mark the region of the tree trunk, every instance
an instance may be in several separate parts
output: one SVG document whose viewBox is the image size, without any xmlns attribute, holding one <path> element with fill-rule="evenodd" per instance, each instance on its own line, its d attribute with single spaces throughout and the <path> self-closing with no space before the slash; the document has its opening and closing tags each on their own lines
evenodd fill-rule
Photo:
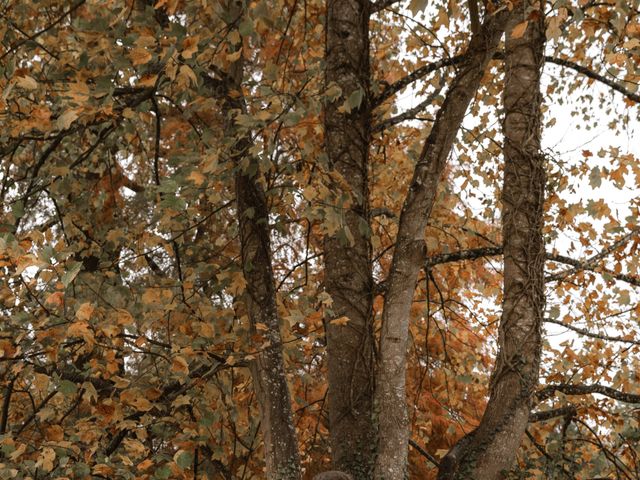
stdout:
<svg viewBox="0 0 640 480">
<path fill-rule="evenodd" d="M 333 301 L 333 318 L 346 316 L 349 320 L 345 326 L 326 322 L 329 384 L 329 420 L 333 467 L 352 475 L 356 479 L 369 479 L 375 450 L 372 405 L 374 375 L 372 316 L 372 290 L 371 247 L 369 229 L 368 170 L 371 118 L 369 95 L 370 68 L 369 55 L 369 0 L 327 0 L 326 65 L 326 83 L 336 83 L 342 90 L 342 99 L 327 104 L 325 111 L 325 146 L 330 164 L 344 179 L 349 188 L 350 204 L 343 212 L 343 229 L 348 229 L 351 241 L 342 233 L 326 236 L 324 244 L 325 272 L 325 287 Z M 361 91 L 361 102 L 348 112 L 338 110 L 345 100 L 357 95 Z"/>
<path fill-rule="evenodd" d="M 505 166 L 502 199 L 503 206 L 504 292 L 503 311 L 499 331 L 497 358 L 490 385 L 490 399 L 479 427 L 457 444 L 441 462 L 438 480 L 463 479 L 491 480 L 505 478 L 513 463 L 528 421 L 532 396 L 537 386 L 541 347 L 541 330 L 544 306 L 544 262 L 545 256 L 542 232 L 545 177 L 543 157 L 540 152 L 541 120 L 541 107 L 540 78 L 544 52 L 544 22 L 540 11 L 532 11 L 526 6 L 518 6 L 507 31 L 528 18 L 528 27 L 521 38 L 506 35 L 504 103 L 505 117 L 503 125 Z"/>
<path fill-rule="evenodd" d="M 253 347 L 259 352 L 249 365 L 261 414 L 261 429 L 264 443 L 266 470 L 265 477 L 271 480 L 297 480 L 301 478 L 300 464 L 297 441 L 293 420 L 290 397 L 284 366 L 279 316 L 277 310 L 276 293 L 271 260 L 269 210 L 265 193 L 259 179 L 260 171 L 258 159 L 248 152 L 253 144 L 249 131 L 244 131 L 235 124 L 235 115 L 246 112 L 246 105 L 242 95 L 243 69 L 242 55 L 230 68 L 225 77 L 218 82 L 224 92 L 223 107 L 226 119 L 225 138 L 234 139 L 229 155 L 237 164 L 236 180 L 236 197 L 241 247 L 241 258 L 246 287 L 244 298 L 250 322 L 250 334 L 253 338 L 257 334 L 256 324 L 266 325 L 267 329 L 263 334 L 264 342 Z M 241 15 L 239 4 L 231 0 L 231 11 L 234 19 Z M 243 168 L 240 162 L 248 158 L 248 165 Z"/>
<path fill-rule="evenodd" d="M 410 310 L 418 274 L 425 257 L 424 231 L 434 202 L 438 184 L 465 113 L 478 88 L 486 66 L 494 54 L 504 30 L 510 13 L 505 9 L 495 15 L 489 15 L 478 34 L 473 36 L 464 59 L 437 116 L 417 163 L 407 196 L 402 209 L 393 261 L 389 277 L 382 322 L 380 358 L 376 383 L 375 401 L 379 424 L 378 439 L 378 449 L 374 475 L 375 479 L 402 480 L 406 477 L 409 427 L 407 418 L 405 389 L 406 377 L 406 353 Z"/>
</svg>

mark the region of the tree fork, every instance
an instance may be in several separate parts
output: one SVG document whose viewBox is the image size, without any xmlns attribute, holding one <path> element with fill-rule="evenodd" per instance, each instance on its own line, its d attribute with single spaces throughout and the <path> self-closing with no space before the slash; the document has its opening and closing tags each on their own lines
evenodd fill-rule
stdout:
<svg viewBox="0 0 640 480">
<path fill-rule="evenodd" d="M 517 449 L 525 433 L 537 384 L 542 342 L 542 328 L 544 309 L 544 270 L 545 254 L 542 232 L 545 179 L 544 158 L 540 151 L 541 123 L 542 114 L 541 109 L 540 77 L 544 60 L 544 22 L 541 10 L 532 10 L 534 3 L 528 0 L 517 7 L 508 26 L 505 47 L 505 74 L 504 101 L 505 117 L 503 122 L 505 167 L 502 197 L 503 209 L 502 216 L 504 267 L 504 292 L 503 311 L 499 329 L 498 353 L 489 388 L 490 398 L 479 427 L 459 441 L 441 462 L 438 476 L 438 480 L 459 480 L 472 478 L 478 480 L 501 480 L 514 462 Z M 528 24 L 522 36 L 515 38 L 510 32 L 527 18 Z"/>
<path fill-rule="evenodd" d="M 488 15 L 478 34 L 473 36 L 463 61 L 427 138 L 415 168 L 413 178 L 401 212 L 396 245 L 388 281 L 382 323 L 379 366 L 376 381 L 375 403 L 379 423 L 377 456 L 375 465 L 374 478 L 388 480 L 404 480 L 407 468 L 407 451 L 409 428 L 406 407 L 406 355 L 410 308 L 419 271 L 424 259 L 424 231 L 435 200 L 437 188 L 458 131 L 466 111 L 478 88 L 487 65 L 494 55 L 511 13 L 506 8 L 494 15 Z"/>
</svg>

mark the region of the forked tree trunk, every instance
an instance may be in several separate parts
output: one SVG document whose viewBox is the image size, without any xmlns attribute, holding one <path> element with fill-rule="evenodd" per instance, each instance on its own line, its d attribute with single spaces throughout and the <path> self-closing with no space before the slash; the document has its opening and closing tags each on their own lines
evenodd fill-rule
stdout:
<svg viewBox="0 0 640 480">
<path fill-rule="evenodd" d="M 230 149 L 231 160 L 237 164 L 236 181 L 236 196 L 242 267 L 246 284 L 244 298 L 250 323 L 250 333 L 252 337 L 257 333 L 256 324 L 263 324 L 268 328 L 263 332 L 264 342 L 253 347 L 260 352 L 249 364 L 261 416 L 261 430 L 263 437 L 266 468 L 265 477 L 270 480 L 299 480 L 301 476 L 297 439 L 293 422 L 290 395 L 285 374 L 279 316 L 277 311 L 276 294 L 271 258 L 269 212 L 266 196 L 259 179 L 260 173 L 259 162 L 249 151 L 253 144 L 249 131 L 244 131 L 235 124 L 235 115 L 247 112 L 242 92 L 243 72 L 243 60 L 241 56 L 218 83 L 218 92 L 223 92 L 223 112 L 226 118 L 225 138 L 234 139 Z M 230 0 L 231 18 L 237 19 L 242 13 L 240 1 Z M 246 168 L 241 167 L 241 160 L 249 160 Z"/>
<path fill-rule="evenodd" d="M 374 372 L 373 355 L 371 247 L 369 229 L 368 170 L 371 118 L 369 95 L 370 68 L 369 55 L 369 0 L 327 0 L 326 49 L 326 85 L 334 83 L 342 89 L 342 98 L 325 106 L 325 146 L 330 164 L 343 178 L 349 189 L 351 205 L 341 212 L 343 229 L 348 229 L 351 239 L 347 240 L 343 232 L 325 238 L 324 247 L 325 269 L 325 287 L 333 301 L 333 316 L 326 322 L 329 386 L 328 395 L 329 403 L 328 410 L 333 467 L 352 475 L 356 479 L 370 478 L 375 448 L 372 407 Z M 349 111 L 338 110 L 348 98 L 358 98 L 362 100 Z M 331 323 L 331 319 L 345 316 L 350 320 L 344 325 Z"/>
<path fill-rule="evenodd" d="M 544 306 L 544 247 L 542 234 L 545 175 L 543 157 L 540 152 L 541 122 L 541 107 L 540 78 L 544 52 L 544 24 L 540 6 L 534 11 L 527 6 L 519 6 L 506 31 L 528 19 L 528 27 L 520 39 L 507 34 L 505 51 L 504 122 L 504 183 L 502 195 L 503 210 L 502 217 L 504 260 L 504 292 L 503 311 L 499 330 L 498 353 L 490 385 L 490 399 L 479 427 L 460 441 L 441 462 L 439 480 L 467 479 L 490 480 L 505 478 L 514 461 L 528 421 L 532 399 L 538 380 L 541 345 L 541 330 Z"/>
<path fill-rule="evenodd" d="M 504 31 L 510 12 L 504 9 L 496 15 L 489 15 L 477 35 L 472 38 L 468 50 L 435 121 L 416 165 L 412 181 L 402 209 L 394 255 L 389 277 L 382 322 L 380 357 L 376 384 L 375 401 L 379 425 L 377 458 L 375 464 L 374 478 L 382 480 L 404 480 L 407 468 L 407 453 L 409 429 L 406 406 L 406 355 L 410 308 L 420 267 L 424 263 L 425 253 L 424 231 L 434 202 L 438 184 L 465 113 L 478 88 L 487 64 L 493 56 Z"/>
</svg>

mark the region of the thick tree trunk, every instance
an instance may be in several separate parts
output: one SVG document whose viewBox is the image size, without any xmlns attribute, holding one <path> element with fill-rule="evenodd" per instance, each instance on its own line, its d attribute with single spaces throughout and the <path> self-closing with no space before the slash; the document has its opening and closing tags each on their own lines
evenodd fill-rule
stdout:
<svg viewBox="0 0 640 480">
<path fill-rule="evenodd" d="M 418 160 L 408 194 L 402 209 L 393 261 L 389 277 L 382 322 L 380 357 L 376 384 L 375 401 L 379 425 L 378 438 L 378 448 L 374 475 L 375 479 L 394 480 L 404 480 L 406 473 L 409 426 L 407 417 L 405 387 L 406 377 L 406 354 L 410 308 L 420 267 L 424 263 L 425 251 L 424 232 L 434 201 L 438 184 L 465 113 L 478 88 L 486 66 L 494 54 L 510 15 L 506 9 L 494 16 L 490 14 L 478 34 L 473 36 L 464 59 L 438 114 Z"/>
<path fill-rule="evenodd" d="M 492 480 L 504 478 L 513 463 L 528 421 L 532 396 L 537 386 L 541 346 L 541 330 L 544 306 L 544 278 L 543 271 L 545 255 L 542 233 L 545 176 L 543 158 L 540 152 L 541 120 L 541 107 L 540 78 L 544 52 L 544 24 L 541 12 L 520 6 L 511 20 L 507 30 L 529 18 L 528 28 L 520 39 L 507 35 L 505 56 L 504 119 L 503 128 L 505 140 L 504 150 L 505 162 L 502 212 L 504 260 L 504 301 L 498 341 L 498 354 L 490 385 L 490 399 L 479 427 L 456 445 L 442 461 L 438 478 L 442 480 L 463 479 Z"/>
<path fill-rule="evenodd" d="M 269 210 L 265 193 L 259 179 L 260 171 L 258 159 L 250 154 L 249 150 L 253 145 L 249 131 L 244 131 L 235 124 L 235 115 L 246 112 L 245 101 L 241 94 L 243 78 L 243 57 L 234 62 L 224 78 L 218 81 L 218 92 L 224 92 L 223 107 L 226 119 L 225 138 L 234 139 L 230 149 L 230 157 L 237 163 L 236 182 L 236 197 L 241 247 L 241 258 L 246 287 L 244 298 L 250 323 L 250 333 L 252 337 L 257 333 L 256 324 L 266 325 L 267 329 L 263 334 L 264 342 L 253 347 L 259 352 L 250 367 L 261 416 L 261 428 L 264 444 L 266 468 L 265 477 L 271 480 L 297 480 L 301 478 L 300 462 L 289 391 L 285 373 L 279 317 L 277 310 L 276 293 L 271 260 Z M 231 0 L 232 19 L 242 14 L 238 3 Z M 243 168 L 240 161 L 248 158 L 248 165 Z"/>
<path fill-rule="evenodd" d="M 349 473 L 356 479 L 370 478 L 375 448 L 372 409 L 374 375 L 372 316 L 372 290 L 371 247 L 369 231 L 368 178 L 368 166 L 371 120 L 369 96 L 370 67 L 369 58 L 369 0 L 327 0 L 326 64 L 326 83 L 336 83 L 342 90 L 342 99 L 327 104 L 325 111 L 325 147 L 331 165 L 344 179 L 349 188 L 350 206 L 343 210 L 343 228 L 349 230 L 352 241 L 345 240 L 345 236 L 338 234 L 327 237 L 324 242 L 325 274 L 325 288 L 333 300 L 333 318 L 346 316 L 349 320 L 346 325 L 327 323 L 329 421 L 333 467 Z M 361 102 L 349 111 L 338 111 L 341 104 L 361 92 Z"/>
</svg>

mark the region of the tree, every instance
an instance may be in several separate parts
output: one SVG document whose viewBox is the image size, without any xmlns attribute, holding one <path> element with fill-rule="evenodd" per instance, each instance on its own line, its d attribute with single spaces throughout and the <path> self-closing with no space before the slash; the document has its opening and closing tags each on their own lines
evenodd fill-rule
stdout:
<svg viewBox="0 0 640 480">
<path fill-rule="evenodd" d="M 636 2 L 540 1 L 483 2 L 235 0 L 192 2 L 181 0 L 80 0 L 73 2 L 6 1 L 1 7 L 0 192 L 3 202 L 0 230 L 0 477 L 5 478 L 271 478 L 479 478 L 637 478 L 638 339 L 633 320 L 638 312 L 638 153 L 619 140 L 636 129 L 640 3 Z M 548 141 L 573 117 L 578 129 L 606 128 L 609 137 L 564 153 L 550 150 Z"/>
</svg>

